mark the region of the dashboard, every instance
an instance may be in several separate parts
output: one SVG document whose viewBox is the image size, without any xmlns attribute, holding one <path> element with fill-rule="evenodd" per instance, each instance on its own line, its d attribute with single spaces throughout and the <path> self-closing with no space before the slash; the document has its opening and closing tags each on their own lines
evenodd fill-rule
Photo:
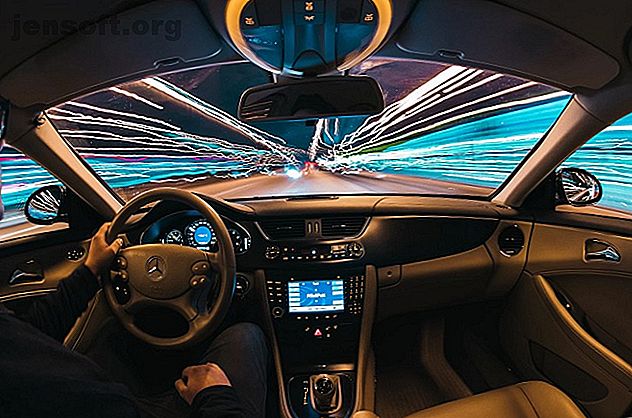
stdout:
<svg viewBox="0 0 632 418">
<path fill-rule="evenodd" d="M 526 247 L 531 229 L 528 220 L 517 219 L 513 209 L 494 206 L 491 202 L 443 198 L 350 196 L 331 199 L 276 199 L 233 202 L 209 201 L 223 220 L 229 232 L 237 257 L 237 287 L 252 289 L 258 286 L 272 286 L 266 280 L 263 284 L 256 278 L 262 276 L 276 286 L 285 280 L 310 281 L 314 291 L 301 287 L 293 288 L 293 302 L 301 302 L 297 308 L 322 309 L 340 304 L 339 289 L 315 282 L 357 276 L 370 267 L 375 268 L 380 296 L 379 318 L 383 318 L 417 309 L 430 309 L 493 297 L 507 292 L 519 277 L 526 259 Z M 217 238 L 212 227 L 200 213 L 176 202 L 164 201 L 151 208 L 127 234 L 130 242 L 142 244 L 158 244 L 163 243 L 188 246 L 212 252 L 217 250 Z M 274 290 L 275 304 L 279 294 L 290 292 L 288 287 Z M 303 294 L 325 294 L 317 301 Z M 290 305 L 283 307 L 289 316 Z"/>
<path fill-rule="evenodd" d="M 204 251 L 217 251 L 217 237 L 209 221 L 202 217 L 198 211 L 183 211 L 171 214 L 156 221 L 143 231 L 140 238 L 141 244 L 152 244 L 159 243 L 189 246 Z M 252 240 L 248 231 L 241 225 L 222 216 L 230 235 L 236 255 L 245 254 L 250 249 Z"/>
</svg>

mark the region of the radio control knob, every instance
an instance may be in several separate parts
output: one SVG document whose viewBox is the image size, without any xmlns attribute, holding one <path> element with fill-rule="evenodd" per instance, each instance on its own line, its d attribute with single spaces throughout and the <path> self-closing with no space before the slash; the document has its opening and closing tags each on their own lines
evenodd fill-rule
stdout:
<svg viewBox="0 0 632 418">
<path fill-rule="evenodd" d="M 352 257 L 356 257 L 358 258 L 363 256 L 364 252 L 363 246 L 358 242 L 352 242 L 348 244 L 347 245 L 347 254 Z"/>
<path fill-rule="evenodd" d="M 277 306 L 272 308 L 272 316 L 275 318 L 279 318 L 283 316 L 284 312 L 283 308 Z"/>
<path fill-rule="evenodd" d="M 265 257 L 270 260 L 277 259 L 280 254 L 280 248 L 277 246 L 268 246 L 265 251 Z"/>
</svg>

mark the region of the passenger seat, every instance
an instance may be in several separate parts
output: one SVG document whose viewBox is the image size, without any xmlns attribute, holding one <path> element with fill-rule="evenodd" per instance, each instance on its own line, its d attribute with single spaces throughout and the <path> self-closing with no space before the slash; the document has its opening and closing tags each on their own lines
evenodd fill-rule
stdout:
<svg viewBox="0 0 632 418">
<path fill-rule="evenodd" d="M 541 418 L 585 418 L 585 416 L 573 402 L 562 392 L 548 383 L 537 381 L 531 381 L 510 386 L 436 406 L 410 415 L 406 418 Z"/>
</svg>

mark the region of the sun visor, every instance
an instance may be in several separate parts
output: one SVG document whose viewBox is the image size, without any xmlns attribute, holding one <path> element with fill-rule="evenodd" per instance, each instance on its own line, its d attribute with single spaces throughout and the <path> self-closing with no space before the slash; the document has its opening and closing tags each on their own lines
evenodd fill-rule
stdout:
<svg viewBox="0 0 632 418">
<path fill-rule="evenodd" d="M 18 107 L 25 107 L 33 105 L 51 105 L 101 86 L 131 77 L 157 71 L 163 66 L 165 72 L 184 63 L 208 59 L 219 54 L 224 45 L 193 0 L 158 0 L 113 17 L 108 17 L 90 26 L 84 27 L 28 59 L 5 76 L 0 82 L 0 95 Z M 47 22 L 49 26 L 55 23 L 68 25 L 68 22 Z"/>
<path fill-rule="evenodd" d="M 437 60 L 491 68 L 546 82 L 571 90 L 579 87 L 599 89 L 617 76 L 620 68 L 616 60 L 587 42 L 559 28 L 539 19 L 511 8 L 488 1 L 478 0 L 424 0 L 419 4 L 398 36 L 397 46 L 406 52 Z"/>
</svg>

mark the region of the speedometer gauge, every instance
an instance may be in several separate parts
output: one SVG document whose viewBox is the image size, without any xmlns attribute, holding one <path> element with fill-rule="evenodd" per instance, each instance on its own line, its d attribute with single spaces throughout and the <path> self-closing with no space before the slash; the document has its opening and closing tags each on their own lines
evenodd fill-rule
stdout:
<svg viewBox="0 0 632 418">
<path fill-rule="evenodd" d="M 173 244 L 182 245 L 183 241 L 183 236 L 181 231 L 176 229 L 169 231 L 163 238 L 162 241 L 165 244 Z"/>
<path fill-rule="evenodd" d="M 214 232 L 209 222 L 203 219 L 199 219 L 188 225 L 185 232 L 186 236 L 187 244 L 198 249 L 207 251 L 211 249 L 211 247 L 215 245 L 216 239 Z"/>
</svg>

